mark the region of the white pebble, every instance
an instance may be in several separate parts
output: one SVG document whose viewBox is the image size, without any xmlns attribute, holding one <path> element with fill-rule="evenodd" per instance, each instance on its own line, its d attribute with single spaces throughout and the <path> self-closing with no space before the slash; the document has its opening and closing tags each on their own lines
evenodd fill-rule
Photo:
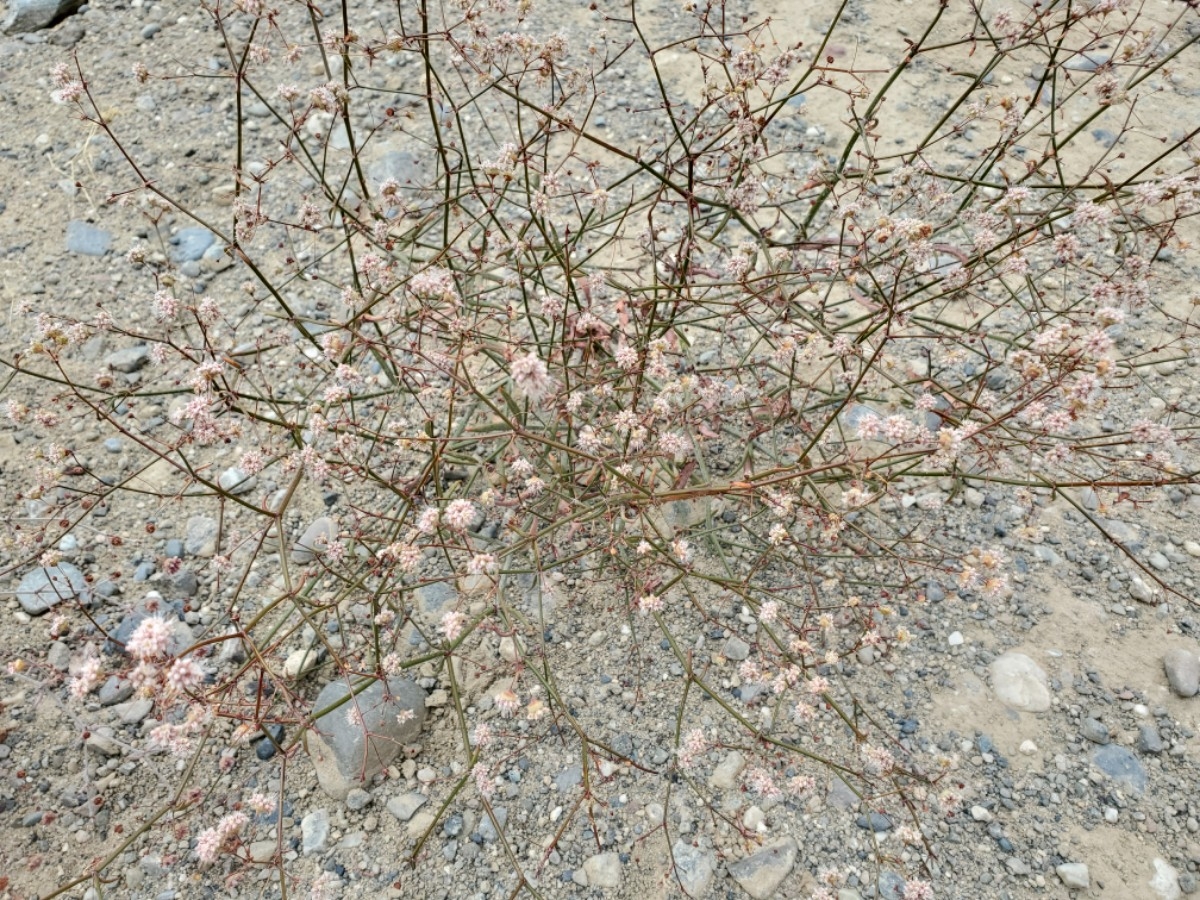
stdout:
<svg viewBox="0 0 1200 900">
<path fill-rule="evenodd" d="M 951 646 L 959 646 L 964 643 L 965 639 L 961 632 L 955 631 L 950 634 L 948 638 L 948 644 Z"/>
</svg>

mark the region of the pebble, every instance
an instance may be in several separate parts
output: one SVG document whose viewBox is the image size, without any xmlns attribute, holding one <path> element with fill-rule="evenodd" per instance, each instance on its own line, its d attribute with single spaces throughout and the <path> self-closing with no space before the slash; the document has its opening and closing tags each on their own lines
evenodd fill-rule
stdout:
<svg viewBox="0 0 1200 900">
<path fill-rule="evenodd" d="M 732 751 L 716 766 L 709 779 L 710 786 L 722 790 L 732 790 L 737 787 L 738 779 L 746 764 L 745 756 L 740 751 Z"/>
<path fill-rule="evenodd" d="M 622 882 L 622 869 L 619 855 L 613 851 L 590 856 L 583 864 L 583 869 L 588 881 L 588 886 L 611 889 L 619 888 Z"/>
<path fill-rule="evenodd" d="M 961 646 L 964 642 L 964 637 L 960 631 L 953 631 L 948 638 L 948 644 L 951 646 Z"/>
<path fill-rule="evenodd" d="M 993 821 L 994 816 L 989 810 L 982 806 L 976 805 L 971 808 L 970 812 L 973 820 L 986 823 Z"/>
<path fill-rule="evenodd" d="M 1096 749 L 1092 756 L 1093 764 L 1115 781 L 1121 784 L 1140 797 L 1145 791 L 1148 784 L 1148 777 L 1145 769 L 1134 754 L 1126 748 L 1113 743 Z"/>
<path fill-rule="evenodd" d="M 301 822 L 301 854 L 307 856 L 323 852 L 327 847 L 330 834 L 330 824 L 328 811 L 324 809 L 317 809 L 304 816 Z"/>
<path fill-rule="evenodd" d="M 66 246 L 68 251 L 76 254 L 100 257 L 105 255 L 111 247 L 112 238 L 109 232 L 85 222 L 77 220 L 73 220 L 68 223 L 66 233 Z"/>
<path fill-rule="evenodd" d="M 120 744 L 114 739 L 112 729 L 106 726 L 91 731 L 84 742 L 85 746 L 106 756 L 117 756 L 121 754 L 122 749 Z"/>
<path fill-rule="evenodd" d="M 1148 558 L 1149 565 L 1159 571 L 1166 571 L 1169 567 L 1169 562 L 1166 556 L 1158 551 L 1154 551 Z"/>
<path fill-rule="evenodd" d="M 410 792 L 389 799 L 386 805 L 387 810 L 401 822 L 408 822 L 422 805 L 429 799 L 424 795 L 416 792 Z"/>
<path fill-rule="evenodd" d="M 743 815 L 743 824 L 745 828 L 751 831 L 758 831 L 765 828 L 766 818 L 765 813 L 757 806 L 750 806 Z"/>
<path fill-rule="evenodd" d="M 116 704 L 111 707 L 119 722 L 124 725 L 134 725 L 140 723 L 149 715 L 153 708 L 153 700 L 148 698 L 140 698 L 122 703 Z"/>
<path fill-rule="evenodd" d="M 1109 743 L 1111 739 L 1108 727 L 1094 718 L 1088 717 L 1081 722 L 1080 731 L 1084 738 L 1093 743 L 1104 745 Z"/>
<path fill-rule="evenodd" d="M 1163 664 L 1168 682 L 1173 692 L 1181 697 L 1188 698 L 1195 696 L 1200 689 L 1200 660 L 1195 653 L 1183 648 L 1173 648 L 1164 653 Z"/>
<path fill-rule="evenodd" d="M 1090 886 L 1090 875 L 1087 865 L 1080 863 L 1065 863 L 1056 867 L 1055 871 L 1065 886 L 1071 889 L 1087 890 Z"/>
<path fill-rule="evenodd" d="M 291 550 L 291 560 L 298 564 L 307 564 L 330 547 L 337 537 L 338 533 L 338 528 L 334 520 L 328 517 L 320 517 L 312 522 L 306 529 Z"/>
<path fill-rule="evenodd" d="M 218 526 L 215 519 L 207 516 L 193 516 L 187 520 L 184 545 L 186 553 L 199 557 L 211 557 L 216 555 Z"/>
<path fill-rule="evenodd" d="M 1050 708 L 1050 696 L 1047 677 L 1043 669 L 1027 655 L 1010 651 L 994 660 L 990 667 L 993 689 L 1002 703 L 1016 710 L 1034 712 L 1044 712 Z"/>
<path fill-rule="evenodd" d="M 731 660 L 736 661 L 743 661 L 747 659 L 750 653 L 750 645 L 746 642 L 736 636 L 731 636 L 722 649 L 722 655 Z"/>
<path fill-rule="evenodd" d="M 554 781 L 555 787 L 560 793 L 565 793 L 581 783 L 582 779 L 582 769 L 580 765 L 576 764 L 568 767 L 555 777 Z"/>
<path fill-rule="evenodd" d="M 22 578 L 16 589 L 16 597 L 21 607 L 28 615 L 35 616 L 43 615 L 60 602 L 78 597 L 89 598 L 89 594 L 83 574 L 77 567 L 69 563 L 63 562 L 55 566 L 35 569 Z"/>
<path fill-rule="evenodd" d="M 55 641 L 51 645 L 47 655 L 47 661 L 51 667 L 60 672 L 66 672 L 69 667 L 70 661 L 70 651 L 66 644 L 60 641 Z"/>
<path fill-rule="evenodd" d="M 181 263 L 200 260 L 215 241 L 215 235 L 205 227 L 185 227 L 175 234 L 170 240 L 172 247 L 171 256 L 174 262 Z"/>
<path fill-rule="evenodd" d="M 100 688 L 98 698 L 102 706 L 112 706 L 128 700 L 133 695 L 133 684 L 127 680 L 120 679 L 115 675 L 111 675 Z"/>
<path fill-rule="evenodd" d="M 1157 727 L 1152 723 L 1143 723 L 1139 728 L 1137 743 L 1138 750 L 1145 753 L 1158 754 L 1163 752 L 1165 746 Z"/>
<path fill-rule="evenodd" d="M 766 900 L 775 896 L 778 888 L 791 871 L 796 861 L 798 846 L 793 838 L 785 837 L 766 846 L 757 852 L 729 865 L 728 870 L 730 876 L 755 900 Z"/>
<path fill-rule="evenodd" d="M 715 855 L 712 851 L 693 846 L 679 838 L 672 846 L 672 856 L 675 867 L 675 873 L 688 897 L 701 898 L 706 896 L 712 884 L 716 869 L 717 861 Z"/>
<path fill-rule="evenodd" d="M 316 720 L 306 742 L 309 758 L 313 762 L 321 788 L 334 799 L 343 800 L 350 791 L 386 768 L 405 746 L 414 742 L 426 717 L 425 692 L 409 679 L 393 678 L 385 683 L 376 679 L 371 685 Z M 350 687 L 343 681 L 334 681 L 326 685 L 313 704 L 316 710 L 332 707 L 350 694 Z M 355 708 L 359 723 L 351 727 L 347 718 L 347 710 Z M 406 711 L 412 716 L 401 723 L 397 717 Z"/>
<path fill-rule="evenodd" d="M 859 815 L 856 820 L 857 826 L 861 829 L 874 831 L 876 833 L 886 832 L 892 828 L 892 822 L 886 815 L 876 812 L 872 812 L 866 815 Z"/>
<path fill-rule="evenodd" d="M 281 745 L 285 737 L 285 727 L 281 724 L 266 725 L 265 730 L 273 740 L 264 737 L 255 744 L 255 753 L 257 758 L 262 761 L 267 761 L 274 757 L 278 751 L 276 745 Z"/>
<path fill-rule="evenodd" d="M 1129 586 L 1129 594 L 1136 600 L 1143 603 L 1152 603 L 1154 599 L 1154 590 L 1142 580 L 1140 576 L 1132 576 Z"/>
<path fill-rule="evenodd" d="M 234 495 L 240 495 L 246 493 L 254 488 L 256 481 L 255 477 L 236 467 L 231 467 L 224 470 L 218 478 L 218 484 L 220 488 Z"/>
<path fill-rule="evenodd" d="M 374 798 L 369 792 L 360 788 L 354 788 L 347 795 L 345 801 L 347 808 L 354 812 L 358 812 L 364 809 L 372 803 Z"/>
<path fill-rule="evenodd" d="M 1182 893 L 1179 884 L 1179 871 L 1161 858 L 1154 858 L 1153 863 L 1155 874 L 1149 881 L 1148 885 L 1161 900 L 1178 900 Z"/>
<path fill-rule="evenodd" d="M 251 860 L 257 863 L 264 864 L 270 862 L 273 858 L 277 849 L 277 842 L 274 840 L 260 840 L 249 843 L 248 852 Z"/>
</svg>

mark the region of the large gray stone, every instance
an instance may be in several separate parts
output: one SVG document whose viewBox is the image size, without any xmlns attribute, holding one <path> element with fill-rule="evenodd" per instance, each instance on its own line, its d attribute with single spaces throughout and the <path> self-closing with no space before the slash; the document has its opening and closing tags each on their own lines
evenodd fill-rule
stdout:
<svg viewBox="0 0 1200 900">
<path fill-rule="evenodd" d="M 1173 692 L 1182 697 L 1189 698 L 1195 696 L 1200 690 L 1200 660 L 1195 653 L 1183 648 L 1172 648 L 1165 653 L 1163 659 L 1164 669 L 1170 686 Z"/>
<path fill-rule="evenodd" d="M 755 900 L 766 900 L 776 896 L 776 891 L 791 871 L 796 861 L 798 846 L 794 838 L 786 837 L 769 844 L 753 854 L 729 865 L 728 870 L 731 877 Z"/>
<path fill-rule="evenodd" d="M 215 519 L 205 516 L 192 516 L 187 522 L 184 546 L 187 553 L 199 557 L 211 557 L 216 554 L 217 548 L 218 525 Z"/>
<path fill-rule="evenodd" d="M 172 259 L 177 263 L 200 260 L 215 240 L 215 235 L 207 229 L 202 227 L 189 227 L 180 230 L 170 241 L 173 246 L 171 252 Z"/>
<path fill-rule="evenodd" d="M 304 856 L 322 853 L 327 847 L 330 834 L 330 823 L 328 811 L 324 809 L 317 809 L 304 816 L 301 822 L 301 832 L 302 836 L 301 851 Z"/>
<path fill-rule="evenodd" d="M 31 32 L 48 28 L 64 18 L 77 12 L 86 0 L 9 0 L 7 5 L 8 13 L 0 27 L 5 33 L 12 34 Z"/>
<path fill-rule="evenodd" d="M 1092 755 L 1093 764 L 1115 781 L 1136 795 L 1141 796 L 1149 785 L 1147 772 L 1135 755 L 1125 747 L 1113 744 L 1099 747 Z"/>
<path fill-rule="evenodd" d="M 401 822 L 408 822 L 418 810 L 422 806 L 429 800 L 426 796 L 416 792 L 411 792 L 391 798 L 386 805 L 387 810 Z"/>
<path fill-rule="evenodd" d="M 24 576 L 17 587 L 16 598 L 25 612 L 33 616 L 43 615 L 60 602 L 80 597 L 89 603 L 90 595 L 82 572 L 72 564 L 64 562 L 52 567 L 35 569 Z"/>
<path fill-rule="evenodd" d="M 1008 652 L 994 660 L 990 668 L 993 689 L 1000 701 L 1011 708 L 1021 711 L 1044 712 L 1050 708 L 1050 693 L 1047 685 L 1048 679 L 1043 669 L 1029 657 L 1017 652 Z"/>
<path fill-rule="evenodd" d="M 697 900 L 706 896 L 711 887 L 716 869 L 716 858 L 712 851 L 695 847 L 680 838 L 672 847 L 675 875 L 688 896 Z"/>
<path fill-rule="evenodd" d="M 1090 886 L 1090 874 L 1087 865 L 1082 863 L 1064 863 L 1056 867 L 1056 873 L 1068 889 L 1087 890 Z"/>
<path fill-rule="evenodd" d="M 588 886 L 593 887 L 615 889 L 620 887 L 622 880 L 622 868 L 619 855 L 613 851 L 592 856 L 583 863 L 583 868 L 587 878 Z"/>
<path fill-rule="evenodd" d="M 150 348 L 144 344 L 113 352 L 105 358 L 105 363 L 115 371 L 123 373 L 133 373 L 144 367 L 150 360 Z"/>
<path fill-rule="evenodd" d="M 291 560 L 296 563 L 303 564 L 310 562 L 317 556 L 325 552 L 337 538 L 338 528 L 334 520 L 328 517 L 320 517 L 311 523 L 293 547 L 291 551 Z"/>
<path fill-rule="evenodd" d="M 351 687 L 344 681 L 331 682 L 322 690 L 314 704 L 314 713 L 329 710 L 318 718 L 306 736 L 305 745 L 323 790 L 336 800 L 344 800 L 351 789 L 361 786 L 391 763 L 405 746 L 415 741 L 425 718 L 425 693 L 410 679 L 395 678 L 387 681 L 376 680 L 350 698 Z M 397 717 L 410 712 L 412 716 L 401 723 Z M 335 709 L 328 709 L 343 700 Z"/>
<path fill-rule="evenodd" d="M 100 257 L 106 254 L 111 247 L 112 239 L 110 234 L 104 230 L 85 222 L 74 220 L 68 223 L 66 235 L 66 243 L 68 251 L 78 254 Z"/>
</svg>

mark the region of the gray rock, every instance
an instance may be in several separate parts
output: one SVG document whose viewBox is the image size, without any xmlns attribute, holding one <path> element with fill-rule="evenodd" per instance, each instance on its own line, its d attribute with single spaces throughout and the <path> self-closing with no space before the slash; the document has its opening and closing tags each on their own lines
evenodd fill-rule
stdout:
<svg viewBox="0 0 1200 900">
<path fill-rule="evenodd" d="M 182 558 L 185 552 L 184 543 L 178 539 L 171 539 L 166 542 L 165 549 L 165 554 L 167 557 Z"/>
<path fill-rule="evenodd" d="M 1163 662 L 1165 672 L 1172 691 L 1179 696 L 1187 698 L 1195 696 L 1200 689 L 1200 660 L 1195 653 L 1183 648 L 1173 648 L 1164 653 Z"/>
<path fill-rule="evenodd" d="M 745 756 L 739 751 L 735 750 L 726 755 L 724 759 L 716 766 L 709 780 L 710 786 L 722 790 L 731 790 L 737 787 L 739 777 L 746 764 Z"/>
<path fill-rule="evenodd" d="M 1011 708 L 1021 711 L 1044 712 L 1050 708 L 1050 696 L 1047 677 L 1043 669 L 1029 657 L 1017 652 L 1008 652 L 994 660 L 990 667 L 993 689 L 1000 701 Z"/>
<path fill-rule="evenodd" d="M 796 841 L 790 837 L 785 837 L 770 844 L 753 854 L 728 866 L 729 875 L 755 900 L 766 900 L 775 896 L 778 888 L 791 871 L 795 863 L 798 849 Z"/>
<path fill-rule="evenodd" d="M 410 188 L 421 183 L 422 176 L 416 156 L 408 152 L 394 150 L 385 153 L 367 166 L 367 175 L 377 189 L 387 179 L 394 179 L 403 187 Z M 406 197 L 411 193 L 407 190 L 402 192 Z"/>
<path fill-rule="evenodd" d="M 99 700 L 102 706 L 111 706 L 122 703 L 130 698 L 133 693 L 133 684 L 127 680 L 120 679 L 115 675 L 111 675 L 100 688 L 98 695 Z"/>
<path fill-rule="evenodd" d="M 1080 732 L 1086 739 L 1094 743 L 1102 745 L 1109 744 L 1111 739 L 1108 727 L 1094 718 L 1090 717 L 1086 717 L 1081 723 Z"/>
<path fill-rule="evenodd" d="M 707 895 L 712 884 L 717 862 L 713 851 L 697 848 L 679 838 L 672 847 L 672 853 L 675 869 L 675 874 L 687 895 L 698 900 Z"/>
<path fill-rule="evenodd" d="M 705 524 L 710 513 L 711 503 L 708 498 L 698 498 L 672 501 L 666 504 L 665 509 L 667 521 L 676 529 L 687 529 Z"/>
<path fill-rule="evenodd" d="M 16 34 L 32 32 L 48 28 L 64 18 L 77 12 L 86 0 L 10 0 L 7 4 L 8 13 L 0 27 L 5 33 Z"/>
<path fill-rule="evenodd" d="M 305 564 L 313 560 L 317 555 L 322 553 L 337 539 L 338 528 L 334 520 L 328 517 L 320 517 L 311 523 L 291 550 L 291 560 L 298 564 Z"/>
<path fill-rule="evenodd" d="M 1070 889 L 1087 890 L 1090 886 L 1090 875 L 1087 865 L 1082 863 L 1065 863 L 1056 867 L 1056 872 L 1063 884 Z"/>
<path fill-rule="evenodd" d="M 105 359 L 106 365 L 112 370 L 127 374 L 135 372 L 144 367 L 150 361 L 150 351 L 146 345 L 138 345 L 111 353 Z"/>
<path fill-rule="evenodd" d="M 1152 603 L 1154 599 L 1154 590 L 1139 576 L 1135 576 L 1130 580 L 1129 591 L 1130 595 L 1136 600 L 1143 603 Z"/>
<path fill-rule="evenodd" d="M 345 800 L 346 805 L 349 810 L 355 812 L 363 810 L 373 802 L 373 796 L 367 791 L 360 788 L 355 788 L 349 791 Z"/>
<path fill-rule="evenodd" d="M 858 797 L 847 783 L 839 776 L 835 774 L 830 779 L 826 795 L 827 804 L 837 809 L 848 810 L 856 808 L 860 802 Z"/>
<path fill-rule="evenodd" d="M 170 242 L 173 246 L 171 256 L 174 262 L 181 263 L 200 260 L 215 241 L 215 235 L 207 229 L 202 227 L 188 227 L 181 230 L 171 238 Z"/>
<path fill-rule="evenodd" d="M 724 656 L 731 660 L 738 661 L 743 661 L 747 659 L 751 649 L 749 644 L 736 636 L 731 636 L 723 647 L 722 652 Z"/>
<path fill-rule="evenodd" d="M 110 632 L 111 640 L 104 645 L 109 652 L 119 649 L 124 653 L 124 644 L 129 641 L 137 627 L 149 616 L 158 616 L 166 619 L 171 627 L 171 635 L 167 647 L 167 653 L 171 656 L 176 656 L 188 648 L 195 640 L 191 629 L 178 615 L 173 609 L 157 607 L 151 610 L 143 603 L 138 605 L 123 618 L 114 631 Z"/>
<path fill-rule="evenodd" d="M 218 525 L 215 519 L 205 516 L 193 516 L 188 519 L 186 529 L 184 546 L 187 553 L 199 557 L 211 557 L 216 554 L 217 546 Z"/>
<path fill-rule="evenodd" d="M 1029 864 L 1018 857 L 1013 856 L 1005 859 L 1005 865 L 1009 872 L 1016 876 L 1022 876 L 1030 874 L 1032 870 Z"/>
<path fill-rule="evenodd" d="M 110 234 L 104 230 L 85 222 L 75 220 L 68 222 L 66 234 L 66 244 L 68 251 L 78 254 L 100 257 L 106 254 L 111 247 L 112 239 Z"/>
<path fill-rule="evenodd" d="M 304 816 L 301 822 L 301 851 L 303 855 L 308 856 L 322 852 L 327 848 L 330 835 L 330 823 L 328 810 L 322 809 L 317 809 Z"/>
<path fill-rule="evenodd" d="M 582 769 L 580 765 L 576 764 L 568 767 L 555 777 L 554 782 L 556 789 L 561 793 L 565 793 L 582 782 Z"/>
<path fill-rule="evenodd" d="M 856 823 L 859 828 L 866 830 L 868 829 L 878 833 L 889 831 L 892 827 L 892 822 L 886 815 L 876 812 L 872 812 L 867 815 L 861 815 L 857 817 Z"/>
<path fill-rule="evenodd" d="M 60 602 L 79 598 L 85 603 L 90 603 L 90 593 L 81 571 L 71 563 L 62 562 L 55 566 L 39 568 L 27 573 L 21 580 L 16 590 L 16 597 L 23 610 L 31 616 L 43 615 Z"/>
<path fill-rule="evenodd" d="M 619 855 L 614 852 L 608 852 L 591 856 L 582 864 L 589 886 L 602 888 L 615 889 L 621 886 L 623 873 Z"/>
<path fill-rule="evenodd" d="M 115 740 L 112 729 L 105 725 L 90 732 L 84 742 L 85 746 L 89 749 L 94 750 L 106 756 L 119 756 L 122 751 L 121 745 Z"/>
<path fill-rule="evenodd" d="M 1145 792 L 1148 782 L 1148 777 L 1146 771 L 1135 755 L 1125 747 L 1113 744 L 1098 748 L 1092 755 L 1093 764 L 1115 781 L 1139 796 Z"/>
<path fill-rule="evenodd" d="M 401 822 L 408 822 L 422 805 L 428 801 L 426 796 L 416 792 L 411 792 L 391 798 L 386 805 L 387 810 Z"/>
<path fill-rule="evenodd" d="M 141 698 L 114 705 L 110 708 L 116 716 L 118 721 L 124 725 L 134 725 L 140 723 L 149 715 L 153 708 L 153 700 L 148 698 Z"/>
<path fill-rule="evenodd" d="M 496 819 L 495 824 L 492 820 L 492 817 L 485 815 L 479 825 L 478 833 L 485 843 L 493 843 L 498 839 L 499 835 L 497 829 L 497 823 L 502 830 L 507 823 L 507 808 L 503 807 L 497 807 L 492 810 L 492 815 Z"/>
<path fill-rule="evenodd" d="M 414 590 L 414 598 L 422 611 L 429 613 L 436 613 L 444 608 L 448 608 L 457 602 L 458 595 L 454 588 L 446 582 L 439 581 L 421 585 Z"/>
<path fill-rule="evenodd" d="M 327 684 L 315 701 L 314 711 L 330 710 L 317 718 L 307 736 L 305 744 L 323 790 L 335 799 L 344 800 L 353 787 L 360 786 L 385 768 L 402 750 L 405 745 L 413 743 L 425 719 L 425 693 L 412 680 L 396 678 L 387 681 L 373 680 L 352 698 L 350 685 L 340 681 Z M 397 716 L 410 712 L 412 717 L 401 723 Z M 329 708 L 343 700 L 335 709 Z"/>
<path fill-rule="evenodd" d="M 1138 750 L 1145 753 L 1158 754 L 1164 752 L 1165 746 L 1157 727 L 1152 723 L 1146 723 L 1139 726 L 1139 732 L 1137 743 Z"/>
<path fill-rule="evenodd" d="M 906 882 L 900 875 L 892 871 L 881 871 L 878 880 L 878 895 L 881 900 L 904 900 L 903 896 L 906 888 Z"/>
<path fill-rule="evenodd" d="M 253 489 L 257 479 L 234 466 L 222 471 L 218 478 L 218 484 L 220 488 L 234 495 L 241 495 Z"/>
<path fill-rule="evenodd" d="M 66 672 L 69 667 L 70 661 L 70 651 L 66 644 L 60 641 L 54 641 L 51 646 L 47 654 L 47 661 L 51 667 L 60 672 Z"/>
<path fill-rule="evenodd" d="M 187 597 L 193 597 L 198 593 L 199 587 L 199 582 L 195 573 L 189 569 L 184 569 L 171 578 L 171 586 L 175 594 Z"/>
</svg>

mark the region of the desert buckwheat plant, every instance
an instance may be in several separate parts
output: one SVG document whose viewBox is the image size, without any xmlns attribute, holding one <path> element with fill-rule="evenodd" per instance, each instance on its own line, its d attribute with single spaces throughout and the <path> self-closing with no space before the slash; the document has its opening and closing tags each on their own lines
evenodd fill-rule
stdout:
<svg viewBox="0 0 1200 900">
<path fill-rule="evenodd" d="M 1018 611 L 1030 589 L 1000 528 L 968 547 L 951 540 L 948 509 L 1003 506 L 1013 535 L 1040 545 L 1039 512 L 1056 501 L 1091 526 L 1097 547 L 1136 568 L 1149 600 L 1188 600 L 1111 525 L 1111 511 L 1196 482 L 1196 403 L 1165 393 L 1157 373 L 1196 360 L 1194 282 L 1183 262 L 1199 205 L 1197 120 L 1173 115 L 1173 85 L 1200 70 L 1200 19 L 1190 3 L 916 1 L 900 30 L 860 45 L 848 36 L 871 3 L 771 16 L 730 0 L 561 4 L 538 0 L 417 0 L 393 4 L 200 0 L 206 46 L 190 58 L 139 62 L 116 84 L 95 79 L 80 55 L 64 54 L 46 91 L 114 162 L 86 186 L 96 207 L 133 222 L 114 291 L 96 293 L 86 316 L 26 303 L 24 349 L 9 362 L 7 417 L 38 436 L 4 551 L 10 573 L 36 575 L 46 616 L 31 623 L 72 650 L 67 672 L 13 658 L 10 677 L 63 703 L 92 752 L 130 738 L 94 727 L 105 690 L 146 706 L 132 759 L 154 802 L 113 807 L 106 851 L 58 879 L 60 895 L 126 896 L 113 863 L 130 850 L 157 858 L 183 896 L 428 896 L 471 846 L 489 862 L 486 897 L 554 897 L 583 884 L 620 896 L 706 896 L 720 867 L 749 896 L 833 898 L 849 886 L 904 900 L 960 895 L 939 846 L 946 822 L 967 815 L 973 788 L 956 743 L 942 748 L 856 688 L 852 675 L 945 640 L 928 625 L 931 605 L 954 604 L 976 618 Z M 331 823 L 299 809 L 293 786 L 361 808 L 381 789 L 403 836 L 380 850 L 374 870 L 322 864 Z M 158 86 L 161 106 L 217 105 L 208 144 L 151 160 L 123 131 L 122 103 Z M 808 823 L 822 812 L 860 822 L 857 864 L 827 865 Z M 668 862 L 648 875 L 621 874 L 661 838 Z M 631 794 L 645 799 L 637 833 L 615 818 Z M 517 800 L 539 778 L 552 795 L 544 810 Z M 95 428 L 121 452 L 119 464 L 82 439 Z"/>
</svg>

